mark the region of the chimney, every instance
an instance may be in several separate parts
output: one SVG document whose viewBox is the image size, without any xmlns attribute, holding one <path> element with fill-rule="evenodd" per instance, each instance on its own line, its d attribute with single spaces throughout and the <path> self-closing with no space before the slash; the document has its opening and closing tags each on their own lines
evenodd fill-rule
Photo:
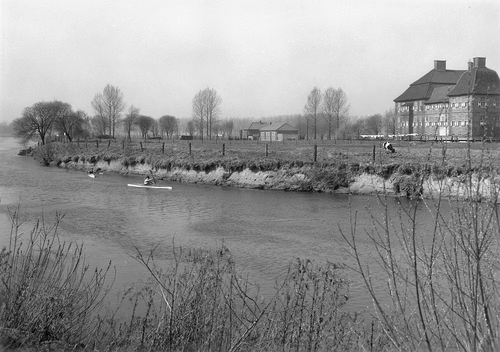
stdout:
<svg viewBox="0 0 500 352">
<path fill-rule="evenodd" d="M 434 69 L 440 71 L 446 71 L 446 60 L 435 60 L 434 63 Z"/>
<path fill-rule="evenodd" d="M 485 66 L 486 58 L 482 57 L 476 57 L 473 59 L 474 63 L 474 67 L 483 68 L 487 67 Z"/>
</svg>

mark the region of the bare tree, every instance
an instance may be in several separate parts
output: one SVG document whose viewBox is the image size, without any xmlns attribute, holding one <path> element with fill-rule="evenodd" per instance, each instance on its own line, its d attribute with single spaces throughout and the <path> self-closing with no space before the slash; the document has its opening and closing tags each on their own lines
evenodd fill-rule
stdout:
<svg viewBox="0 0 500 352">
<path fill-rule="evenodd" d="M 317 137 L 317 121 L 320 114 L 320 108 L 322 96 L 321 95 L 321 90 L 316 87 L 315 86 L 309 95 L 307 103 L 304 107 L 304 112 L 306 116 L 307 122 L 310 118 L 313 122 L 314 132 L 314 139 L 318 138 Z"/>
<path fill-rule="evenodd" d="M 93 108 L 97 115 L 103 119 L 107 120 L 107 124 L 108 130 L 110 135 L 114 137 L 116 127 L 119 121 L 121 112 L 125 109 L 125 104 L 123 94 L 120 89 L 109 84 L 104 88 L 103 93 L 97 93 L 91 103 Z"/>
<path fill-rule="evenodd" d="M 382 116 L 379 114 L 375 114 L 365 119 L 364 127 L 364 131 L 368 134 L 378 135 L 381 134 L 382 130 Z"/>
<path fill-rule="evenodd" d="M 154 118 L 147 116 L 141 115 L 137 118 L 136 123 L 141 131 L 142 139 L 146 139 L 148 133 L 153 126 L 155 122 Z"/>
<path fill-rule="evenodd" d="M 168 138 L 172 138 L 174 133 L 178 128 L 178 120 L 173 116 L 167 115 L 163 115 L 165 116 L 160 117 L 159 122 L 160 133 L 163 134 L 161 135 L 166 134 Z"/>
<path fill-rule="evenodd" d="M 153 137 L 158 137 L 160 134 L 159 129 L 159 125 L 157 120 L 153 118 L 153 122 L 150 128 L 151 133 L 152 131 Z"/>
<path fill-rule="evenodd" d="M 66 113 L 67 109 L 71 110 L 69 104 L 58 101 L 51 102 L 39 102 L 30 107 L 24 109 L 22 117 L 14 120 L 14 129 L 16 136 L 21 138 L 25 143 L 37 135 L 40 139 L 43 146 L 46 142 L 46 137 L 50 132 L 56 120 Z"/>
<path fill-rule="evenodd" d="M 207 135 L 211 140 L 212 136 L 212 129 L 217 123 L 218 118 L 220 114 L 220 107 L 222 103 L 222 99 L 221 98 L 214 89 L 207 88 L 204 90 L 205 94 L 205 108 L 207 120 Z"/>
<path fill-rule="evenodd" d="M 76 138 L 88 138 L 90 135 L 90 118 L 88 114 L 84 111 L 82 110 L 78 110 L 74 113 L 78 116 L 78 123 L 76 123 L 72 129 L 72 133 L 71 135 L 73 139 Z"/>
<path fill-rule="evenodd" d="M 106 133 L 107 127 L 107 123 L 106 119 L 102 118 L 102 116 L 96 115 L 97 116 L 93 116 L 90 120 L 90 124 L 92 132 L 93 133 L 97 135 L 105 135 Z"/>
<path fill-rule="evenodd" d="M 196 94 L 193 100 L 193 112 L 192 114 L 193 118 L 199 120 L 199 129 L 202 140 L 203 139 L 204 131 L 208 138 L 212 139 L 212 129 L 216 122 L 220 114 L 220 110 L 222 102 L 221 98 L 214 89 L 206 88 Z M 206 125 L 206 128 L 203 126 Z"/>
<path fill-rule="evenodd" d="M 204 131 L 205 112 L 204 105 L 204 96 L 203 91 L 200 90 L 195 96 L 193 99 L 192 106 L 193 111 L 192 112 L 192 116 L 194 121 L 199 121 L 195 124 L 198 126 L 199 132 L 201 139 L 203 139 Z"/>
<path fill-rule="evenodd" d="M 390 134 L 395 135 L 396 133 L 396 125 L 397 127 L 396 120 L 396 115 L 394 109 L 390 109 L 385 112 L 384 123 L 385 121 L 385 129 L 387 134 Z"/>
<path fill-rule="evenodd" d="M 72 141 L 74 134 L 81 130 L 82 125 L 86 114 L 84 111 L 80 110 L 74 112 L 69 104 L 64 104 L 66 105 L 62 106 L 58 117 L 55 122 L 55 128 L 66 136 L 70 142 Z"/>
<path fill-rule="evenodd" d="M 335 112 L 335 104 L 336 90 L 332 87 L 328 87 L 323 96 L 323 116 L 327 124 L 328 128 L 328 140 L 331 140 L 332 126 L 334 122 Z"/>
<path fill-rule="evenodd" d="M 128 140 L 131 140 L 131 133 L 133 126 L 134 126 L 137 119 L 140 115 L 140 109 L 135 107 L 134 105 L 131 105 L 128 110 L 123 122 L 124 122 L 124 124 L 127 135 Z"/>
<path fill-rule="evenodd" d="M 348 103 L 347 97 L 344 91 L 339 87 L 335 92 L 333 108 L 334 118 L 336 125 L 336 139 L 338 139 L 338 134 L 340 130 L 340 125 L 346 121 L 348 117 L 348 114 L 350 106 Z"/>
<path fill-rule="evenodd" d="M 222 124 L 221 129 L 224 135 L 226 135 L 229 137 L 231 136 L 234 128 L 234 124 L 233 120 L 227 120 Z"/>
<path fill-rule="evenodd" d="M 191 136 L 193 136 L 195 131 L 195 125 L 196 121 L 195 120 L 191 120 L 187 122 L 187 133 Z"/>
</svg>

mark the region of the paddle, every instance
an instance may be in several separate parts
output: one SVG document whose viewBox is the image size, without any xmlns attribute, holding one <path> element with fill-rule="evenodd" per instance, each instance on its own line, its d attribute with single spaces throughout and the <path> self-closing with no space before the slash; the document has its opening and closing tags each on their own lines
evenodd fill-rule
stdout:
<svg viewBox="0 0 500 352">
<path fill-rule="evenodd" d="M 154 184 L 156 184 L 156 180 L 153 173 L 152 169 L 151 168 L 150 172 L 153 179 Z"/>
</svg>

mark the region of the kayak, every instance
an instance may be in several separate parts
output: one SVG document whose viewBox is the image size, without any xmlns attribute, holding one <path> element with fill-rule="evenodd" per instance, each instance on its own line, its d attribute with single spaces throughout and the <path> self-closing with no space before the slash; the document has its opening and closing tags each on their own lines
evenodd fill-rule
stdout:
<svg viewBox="0 0 500 352">
<path fill-rule="evenodd" d="M 158 189 L 166 189 L 171 190 L 172 188 L 173 187 L 167 186 L 161 186 L 153 185 L 135 184 L 127 184 L 127 186 L 141 188 Z"/>
</svg>

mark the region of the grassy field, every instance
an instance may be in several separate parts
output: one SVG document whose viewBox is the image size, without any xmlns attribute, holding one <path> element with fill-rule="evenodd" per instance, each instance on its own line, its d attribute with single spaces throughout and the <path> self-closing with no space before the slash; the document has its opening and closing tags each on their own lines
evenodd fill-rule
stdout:
<svg viewBox="0 0 500 352">
<path fill-rule="evenodd" d="M 341 163 L 354 164 L 376 164 L 383 165 L 392 164 L 401 165 L 406 163 L 415 164 L 440 165 L 466 169 L 471 168 L 476 169 L 485 165 L 494 166 L 500 165 L 500 146 L 495 143 L 448 143 L 393 141 L 396 153 L 386 153 L 381 146 L 381 142 L 372 140 L 340 141 L 301 141 L 269 142 L 241 140 L 212 140 L 200 141 L 160 140 L 134 141 L 115 140 L 107 141 L 74 142 L 70 145 L 65 144 L 55 152 L 57 158 L 65 161 L 76 156 L 89 160 L 93 158 L 99 160 L 118 160 L 122 158 L 136 158 L 138 163 L 145 159 L 164 160 L 179 166 L 196 163 L 216 162 L 223 165 L 230 161 L 238 161 L 244 164 L 259 161 L 259 166 L 265 170 L 266 159 L 271 169 L 275 169 L 278 163 L 285 164 L 308 163 L 337 164 Z"/>
</svg>

